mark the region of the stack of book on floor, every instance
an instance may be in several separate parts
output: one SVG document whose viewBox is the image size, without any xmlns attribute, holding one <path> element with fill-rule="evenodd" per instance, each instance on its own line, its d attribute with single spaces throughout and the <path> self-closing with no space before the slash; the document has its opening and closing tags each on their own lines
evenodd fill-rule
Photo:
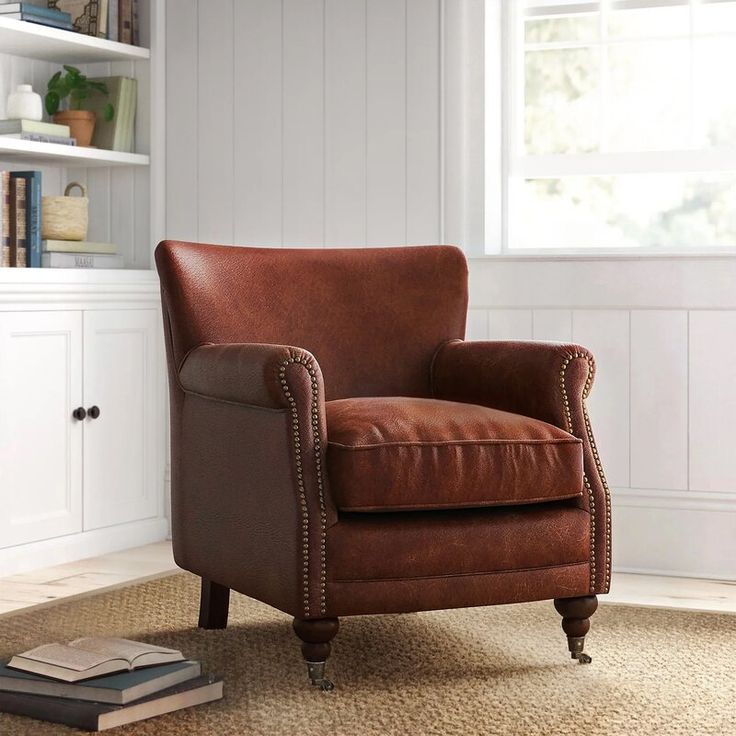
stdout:
<svg viewBox="0 0 736 736">
<path fill-rule="evenodd" d="M 14 19 L 66 30 L 74 30 L 71 14 L 48 6 L 47 0 L 26 0 L 22 2 L 15 2 L 11 0 L 0 0 L 0 17 Z"/>
<path fill-rule="evenodd" d="M 0 265 L 4 267 L 38 267 L 42 266 L 41 241 L 41 205 L 42 175 L 40 171 L 2 171 L 0 175 L 0 242 L 2 247 Z"/>
<path fill-rule="evenodd" d="M 220 678 L 202 673 L 199 662 L 185 659 L 178 650 L 123 639 L 105 638 L 83 638 L 64 644 L 48 644 L 17 655 L 6 665 L 0 665 L 0 711 L 94 731 L 103 730 L 221 699 L 223 686 Z"/>
<path fill-rule="evenodd" d="M 70 134 L 70 129 L 68 125 L 29 120 L 0 120 L 0 138 L 10 138 L 75 146 L 77 142 Z"/>
<path fill-rule="evenodd" d="M 123 257 L 117 254 L 117 248 L 115 244 L 101 242 L 58 240 L 50 240 L 42 240 L 42 254 L 41 265 L 46 268 L 80 268 L 113 269 L 123 268 L 124 264 Z"/>
</svg>

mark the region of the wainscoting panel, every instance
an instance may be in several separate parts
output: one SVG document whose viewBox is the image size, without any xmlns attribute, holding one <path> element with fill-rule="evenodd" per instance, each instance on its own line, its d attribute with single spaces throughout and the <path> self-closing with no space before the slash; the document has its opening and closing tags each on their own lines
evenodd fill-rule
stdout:
<svg viewBox="0 0 736 736">
<path fill-rule="evenodd" d="M 586 258 L 481 258 L 470 260 L 469 339 L 522 338 L 528 334 L 527 315 L 531 313 L 532 337 L 537 340 L 573 341 L 589 347 L 596 356 L 597 376 L 589 401 L 591 418 L 611 490 L 614 513 L 613 536 L 613 569 L 619 571 L 736 580 L 736 407 L 736 301 L 733 286 L 736 281 L 736 258 Z"/>
<path fill-rule="evenodd" d="M 688 488 L 688 315 L 685 311 L 655 310 L 643 311 L 631 311 L 631 486 L 635 488 L 661 488 L 684 490 Z"/>
<path fill-rule="evenodd" d="M 690 489 L 706 491 L 736 490 L 736 452 L 734 438 L 736 423 L 736 311 L 704 311 L 690 313 L 690 345 L 689 358 L 690 380 Z"/>
</svg>

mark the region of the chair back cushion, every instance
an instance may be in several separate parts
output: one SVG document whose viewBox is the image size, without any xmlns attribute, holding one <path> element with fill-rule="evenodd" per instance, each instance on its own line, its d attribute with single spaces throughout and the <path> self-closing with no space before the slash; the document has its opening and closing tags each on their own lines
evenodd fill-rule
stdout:
<svg viewBox="0 0 736 736">
<path fill-rule="evenodd" d="M 156 261 L 161 281 L 165 313 L 171 335 L 171 356 L 177 368 L 191 349 L 207 343 L 269 343 L 303 347 L 315 355 L 323 371 L 327 399 L 385 395 L 430 396 L 430 365 L 437 347 L 445 341 L 464 337 L 467 302 L 467 265 L 461 250 L 450 246 L 344 249 L 292 249 L 235 247 L 164 241 L 156 249 Z"/>
</svg>

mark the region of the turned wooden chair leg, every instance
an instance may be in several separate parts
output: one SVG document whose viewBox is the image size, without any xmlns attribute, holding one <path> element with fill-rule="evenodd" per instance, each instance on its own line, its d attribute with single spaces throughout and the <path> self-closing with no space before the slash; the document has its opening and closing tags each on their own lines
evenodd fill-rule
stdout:
<svg viewBox="0 0 736 736">
<path fill-rule="evenodd" d="M 339 620 L 335 618 L 305 620 L 294 618 L 293 627 L 296 634 L 302 642 L 301 648 L 303 656 L 307 664 L 308 674 L 311 683 L 324 691 L 330 691 L 334 689 L 334 684 L 325 677 L 325 665 L 331 651 L 331 640 L 337 635 L 339 628 Z"/>
<path fill-rule="evenodd" d="M 583 651 L 585 637 L 590 628 L 590 618 L 596 610 L 598 605 L 597 597 L 594 595 L 581 597 L 561 599 L 555 599 L 554 605 L 559 614 L 563 616 L 562 627 L 568 639 L 568 645 L 572 658 L 577 660 L 581 664 L 591 663 L 592 658 Z"/>
<path fill-rule="evenodd" d="M 230 589 L 212 581 L 202 578 L 199 617 L 199 627 L 206 629 L 226 629 L 228 617 Z"/>
</svg>

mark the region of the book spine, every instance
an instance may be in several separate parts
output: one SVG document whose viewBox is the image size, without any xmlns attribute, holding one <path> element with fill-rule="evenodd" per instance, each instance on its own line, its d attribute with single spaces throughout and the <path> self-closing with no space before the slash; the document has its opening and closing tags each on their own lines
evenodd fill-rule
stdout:
<svg viewBox="0 0 736 736">
<path fill-rule="evenodd" d="M 13 714 L 30 717 L 45 721 L 62 724 L 77 728 L 93 731 L 99 730 L 99 716 L 83 703 L 78 704 L 74 701 L 66 701 L 58 699 L 51 703 L 47 697 L 13 692 L 0 692 L 0 711 Z"/>
<path fill-rule="evenodd" d="M 98 0 L 98 24 L 97 33 L 98 37 L 104 38 L 108 38 L 108 6 L 109 0 Z"/>
<path fill-rule="evenodd" d="M 123 267 L 123 260 L 121 256 L 113 255 L 104 255 L 48 252 L 43 254 L 42 259 L 43 267 L 50 268 L 81 268 L 114 269 Z"/>
<path fill-rule="evenodd" d="M 17 137 L 23 140 L 28 140 L 38 142 L 53 143 L 62 145 L 77 146 L 76 139 L 38 133 L 24 132 L 18 135 L 16 134 L 7 134 L 11 137 Z"/>
<path fill-rule="evenodd" d="M 119 27 L 118 22 L 119 14 L 118 16 L 119 5 L 118 0 L 109 0 L 108 13 L 108 39 L 114 41 L 119 41 Z"/>
<path fill-rule="evenodd" d="M 132 18 L 132 44 L 138 46 L 140 45 L 140 34 L 139 11 L 139 5 L 138 0 L 132 0 L 132 8 L 131 12 Z"/>
<path fill-rule="evenodd" d="M 10 232 L 10 174 L 7 170 L 0 173 L 0 212 L 1 218 L 0 240 L 2 247 L 2 256 L 1 263 L 2 267 L 11 267 Z"/>
<path fill-rule="evenodd" d="M 26 179 L 11 172 L 11 195 L 12 199 L 11 226 L 11 265 L 20 268 L 25 268 L 27 264 L 27 214 L 26 191 Z"/>
<path fill-rule="evenodd" d="M 41 215 L 42 193 L 42 173 L 38 171 L 30 172 L 26 180 L 27 218 L 27 227 L 28 247 L 27 266 L 33 268 L 40 268 L 42 251 L 41 236 Z"/>
<path fill-rule="evenodd" d="M 132 44 L 132 0 L 119 0 L 119 25 L 120 41 L 127 44 Z"/>
</svg>

